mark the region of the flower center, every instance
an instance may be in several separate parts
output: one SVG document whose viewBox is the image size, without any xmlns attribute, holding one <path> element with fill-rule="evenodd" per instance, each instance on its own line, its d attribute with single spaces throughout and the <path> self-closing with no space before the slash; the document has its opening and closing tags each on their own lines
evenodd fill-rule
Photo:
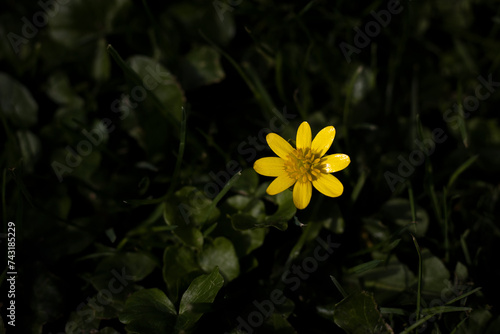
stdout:
<svg viewBox="0 0 500 334">
<path fill-rule="evenodd" d="M 310 182 L 317 179 L 321 172 L 321 158 L 311 152 L 310 148 L 303 148 L 293 150 L 288 156 L 284 163 L 284 167 L 290 178 L 297 180 L 295 181 L 305 182 L 309 181 Z"/>
</svg>

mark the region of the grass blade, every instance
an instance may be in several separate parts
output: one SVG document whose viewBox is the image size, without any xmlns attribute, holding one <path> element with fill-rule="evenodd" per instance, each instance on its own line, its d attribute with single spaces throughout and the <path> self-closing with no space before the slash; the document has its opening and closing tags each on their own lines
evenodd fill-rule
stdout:
<svg viewBox="0 0 500 334">
<path fill-rule="evenodd" d="M 255 74 L 253 74 L 253 71 L 246 71 L 230 56 L 220 48 L 203 33 L 204 32 L 199 31 L 200 36 L 204 39 L 218 52 L 229 61 L 240 75 L 247 85 L 252 92 L 257 101 L 261 106 L 264 112 L 268 116 L 272 116 L 271 110 L 275 109 L 275 107 L 271 100 L 270 96 L 264 88 L 262 84 Z M 257 79 L 257 83 L 253 81 Z M 252 74 L 252 77 L 248 76 Z"/>
<path fill-rule="evenodd" d="M 348 297 L 348 295 L 334 276 L 330 275 L 330 277 L 332 280 L 334 284 L 342 295 L 344 299 Z"/>
<path fill-rule="evenodd" d="M 475 155 L 470 158 L 465 162 L 453 173 L 448 182 L 447 187 L 449 190 L 453 184 L 460 175 L 462 173 L 468 168 L 478 159 L 479 155 Z"/>
<path fill-rule="evenodd" d="M 466 239 L 470 232 L 470 229 L 468 229 L 461 235 L 460 240 L 461 245 L 467 265 L 469 265 L 469 267 L 472 263 L 470 255 L 466 241 Z"/>
<path fill-rule="evenodd" d="M 213 210 L 217 205 L 218 203 L 227 192 L 231 189 L 234 184 L 239 178 L 241 175 L 241 170 L 239 171 L 233 175 L 229 181 L 225 184 L 223 188 L 214 199 L 210 205 L 210 206 L 207 211 L 206 217 L 204 221 L 206 222 L 209 218 Z"/>
<path fill-rule="evenodd" d="M 407 182 L 408 184 L 408 193 L 410 205 L 411 212 L 412 218 L 412 222 L 414 225 L 415 229 L 415 233 L 417 233 L 417 228 L 416 223 L 417 225 L 416 208 L 414 199 L 413 190 L 411 184 L 411 182 Z"/>
<path fill-rule="evenodd" d="M 466 307 L 451 307 L 447 306 L 449 307 L 439 307 L 427 309 L 426 310 L 434 313 L 431 313 L 422 318 L 416 322 L 411 326 L 402 331 L 401 334 L 408 334 L 408 333 L 422 325 L 437 314 L 453 312 L 468 311 L 472 310 L 472 308 Z"/>
<path fill-rule="evenodd" d="M 352 76 L 352 77 L 347 88 L 346 96 L 343 113 L 343 124 L 344 134 L 343 134 L 345 139 L 347 148 L 349 148 L 348 135 L 348 128 L 349 114 L 352 96 L 357 77 L 360 75 L 363 70 L 363 66 L 359 66 L 356 70 Z"/>
<path fill-rule="evenodd" d="M 422 280 L 422 259 L 419 245 L 415 237 L 412 234 L 412 238 L 416 248 L 419 260 L 418 271 L 418 279 L 417 298 L 416 315 L 416 319 L 419 319 L 420 317 L 421 294 Z"/>
<path fill-rule="evenodd" d="M 474 289 L 463 294 L 447 302 L 445 305 L 448 305 L 453 303 L 464 298 L 468 297 L 468 296 L 473 294 L 481 290 L 483 288 L 479 287 L 475 289 Z"/>
<path fill-rule="evenodd" d="M 360 274 L 364 272 L 368 271 L 376 267 L 381 263 L 384 262 L 381 260 L 374 260 L 367 262 L 353 267 L 348 269 L 347 272 L 347 273 L 352 274 Z"/>
<path fill-rule="evenodd" d="M 362 170 L 362 171 L 354 188 L 351 197 L 352 203 L 354 203 L 358 197 L 364 185 L 367 178 L 368 172 L 367 174 L 366 170 Z"/>
<path fill-rule="evenodd" d="M 392 308 L 380 307 L 380 313 L 385 314 L 394 314 L 398 315 L 405 316 L 407 315 L 407 311 L 406 313 L 403 309 L 397 308 Z"/>
</svg>

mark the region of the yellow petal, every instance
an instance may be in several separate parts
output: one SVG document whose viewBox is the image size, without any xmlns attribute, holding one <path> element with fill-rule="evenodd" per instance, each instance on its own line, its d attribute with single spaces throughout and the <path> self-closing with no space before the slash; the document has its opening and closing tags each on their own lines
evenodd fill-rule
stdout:
<svg viewBox="0 0 500 334">
<path fill-rule="evenodd" d="M 285 173 L 284 166 L 284 160 L 278 157 L 266 157 L 257 160 L 254 164 L 253 169 L 258 173 L 265 176 L 269 176 L 276 177 L 284 173 Z"/>
<path fill-rule="evenodd" d="M 311 146 L 311 129 L 308 123 L 304 121 L 305 122 L 302 122 L 298 129 L 296 137 L 296 145 L 297 149 L 304 148 L 310 148 Z"/>
<path fill-rule="evenodd" d="M 307 207 L 310 201 L 312 193 L 312 187 L 311 182 L 297 182 L 294 187 L 293 190 L 293 201 L 295 205 L 298 209 L 303 209 Z"/>
<path fill-rule="evenodd" d="M 336 197 L 340 196 L 343 192 L 343 186 L 341 182 L 337 178 L 330 174 L 321 174 L 317 179 L 312 181 L 313 185 L 318 191 L 327 196 L 332 197 Z"/>
<path fill-rule="evenodd" d="M 331 173 L 336 172 L 342 170 L 347 167 L 350 163 L 350 157 L 344 154 L 334 154 L 323 157 L 321 161 L 322 168 L 322 172 L 325 173 Z"/>
<path fill-rule="evenodd" d="M 289 154 L 294 150 L 292 146 L 280 136 L 274 133 L 269 133 L 266 137 L 267 142 L 271 149 L 280 157 L 284 159 L 286 159 Z"/>
<path fill-rule="evenodd" d="M 275 195 L 287 189 L 292 186 L 295 182 L 296 180 L 290 178 L 287 173 L 283 174 L 282 174 L 275 179 L 268 187 L 266 191 L 269 195 Z"/>
<path fill-rule="evenodd" d="M 336 129 L 332 126 L 328 126 L 323 129 L 317 134 L 312 142 L 311 149 L 313 153 L 318 155 L 321 157 L 326 153 L 332 144 L 336 133 Z"/>
</svg>

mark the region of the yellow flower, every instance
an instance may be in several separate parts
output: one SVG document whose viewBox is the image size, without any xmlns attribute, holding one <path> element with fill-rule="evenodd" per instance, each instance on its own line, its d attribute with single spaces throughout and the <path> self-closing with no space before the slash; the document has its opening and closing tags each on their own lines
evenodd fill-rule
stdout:
<svg viewBox="0 0 500 334">
<path fill-rule="evenodd" d="M 267 157 L 257 160 L 253 167 L 258 174 L 277 178 L 269 185 L 266 191 L 269 195 L 275 195 L 287 189 L 295 184 L 293 191 L 293 199 L 295 206 L 299 209 L 305 209 L 310 202 L 313 186 L 324 195 L 331 197 L 339 197 L 343 192 L 343 185 L 336 177 L 330 174 L 346 168 L 350 162 L 349 156 L 342 154 L 335 154 L 324 156 L 329 149 L 334 139 L 336 131 L 333 126 L 326 127 L 319 132 L 313 140 L 311 140 L 311 129 L 308 123 L 304 121 L 299 127 L 297 132 L 295 149 L 280 136 L 274 133 L 268 134 L 266 138 L 268 145 L 279 157 Z"/>
</svg>

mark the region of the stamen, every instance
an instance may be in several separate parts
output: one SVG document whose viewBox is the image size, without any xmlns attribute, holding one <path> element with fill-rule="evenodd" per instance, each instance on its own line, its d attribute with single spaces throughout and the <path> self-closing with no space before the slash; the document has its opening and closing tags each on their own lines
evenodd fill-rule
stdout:
<svg viewBox="0 0 500 334">
<path fill-rule="evenodd" d="M 285 170 L 288 174 L 290 178 L 303 182 L 311 182 L 317 179 L 322 171 L 321 163 L 321 158 L 319 157 L 310 150 L 310 148 L 301 148 L 294 150 L 290 153 L 285 161 Z"/>
</svg>

